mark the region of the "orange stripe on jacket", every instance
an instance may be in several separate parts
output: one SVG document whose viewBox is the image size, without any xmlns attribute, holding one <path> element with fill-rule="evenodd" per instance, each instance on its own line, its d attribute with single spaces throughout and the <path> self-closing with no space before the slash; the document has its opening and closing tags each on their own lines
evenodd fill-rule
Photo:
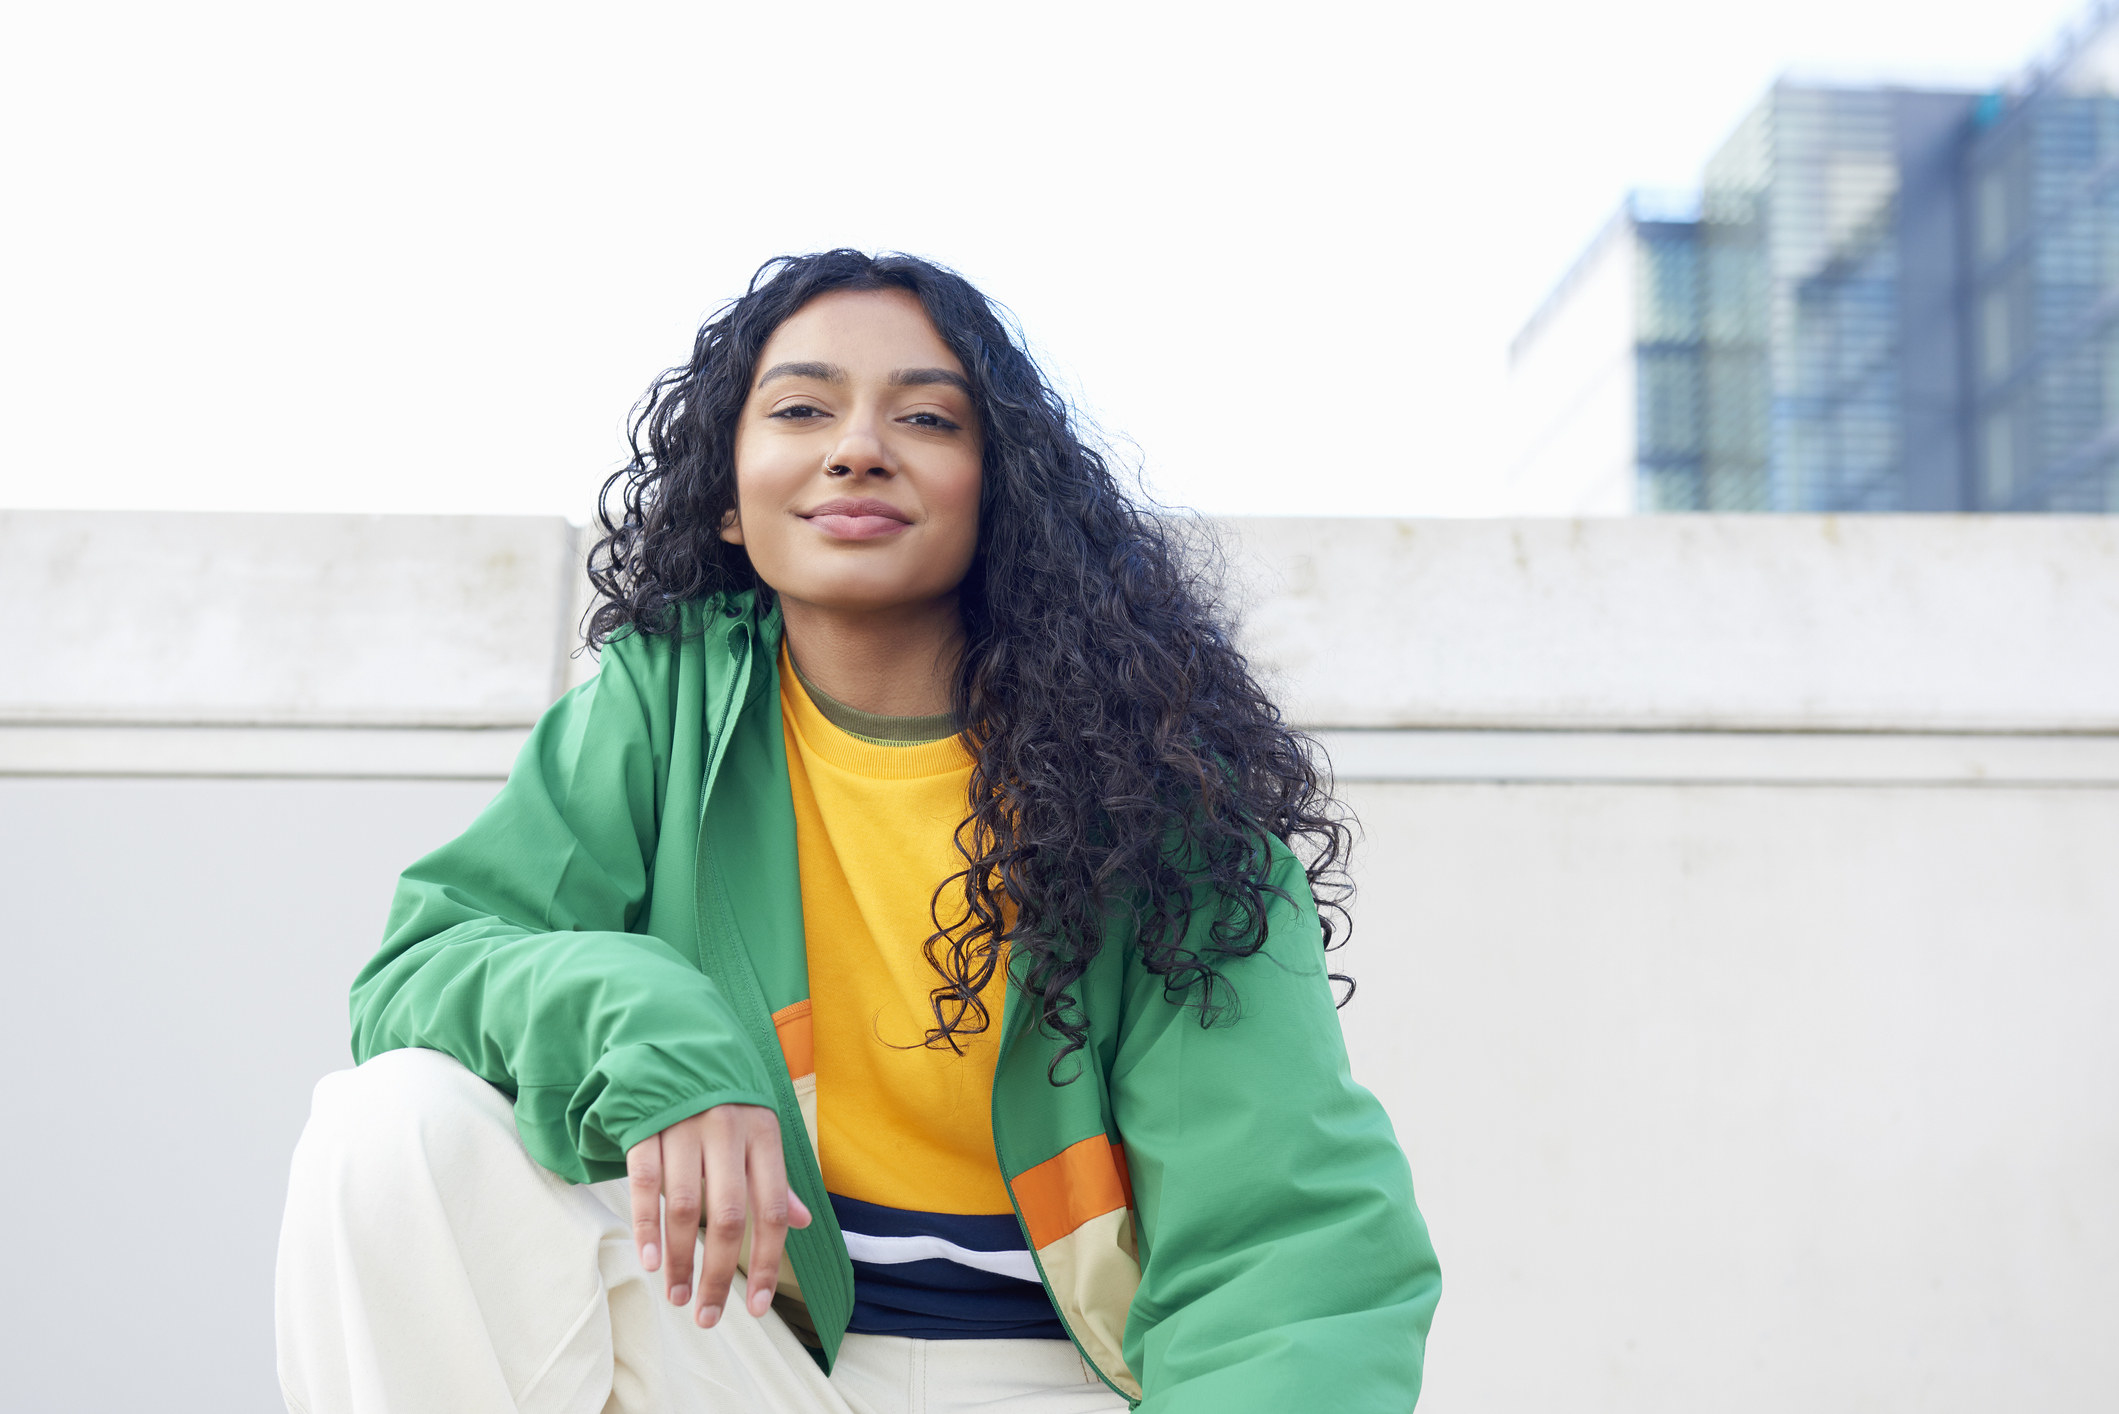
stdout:
<svg viewBox="0 0 2119 1414">
<path fill-rule="evenodd" d="M 1131 1204 L 1132 1196 L 1123 1148 L 1110 1142 L 1106 1136 L 1096 1135 L 1068 1147 L 1057 1155 L 1017 1176 L 1011 1185 L 1034 1247 L 1041 1249 L 1071 1233 L 1091 1219 Z"/>
<path fill-rule="evenodd" d="M 773 1020 L 778 1040 L 791 1077 L 798 1078 L 814 1072 L 814 1054 L 811 999 L 803 999 L 773 1014 Z"/>
</svg>

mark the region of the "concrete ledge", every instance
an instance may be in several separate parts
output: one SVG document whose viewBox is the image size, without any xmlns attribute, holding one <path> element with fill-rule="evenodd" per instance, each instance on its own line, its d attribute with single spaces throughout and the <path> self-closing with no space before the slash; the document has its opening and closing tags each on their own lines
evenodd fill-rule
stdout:
<svg viewBox="0 0 2119 1414">
<path fill-rule="evenodd" d="M 452 726 L 529 725 L 558 694 L 574 639 L 569 605 L 577 572 L 575 534 L 563 518 L 0 512 L 0 618 L 11 634 L 11 664 L 0 684 L 0 722 Z"/>
<path fill-rule="evenodd" d="M 378 728 L 79 725 L 0 725 L 0 776 L 64 776 L 504 780 L 528 733 L 528 728 Z"/>
<path fill-rule="evenodd" d="M 2119 733 L 2119 517 L 1657 516 L 1632 519 L 1477 521 L 1270 519 L 1228 521 L 1233 578 L 1247 602 L 1245 643 L 1276 674 L 1289 717 L 1319 727 Z"/>
<path fill-rule="evenodd" d="M 1245 613 L 1244 640 L 1293 720 L 1318 729 L 2119 735 L 2119 517 L 1800 517 L 1670 516 L 1594 521 L 1224 520 L 1233 589 Z M 572 656 L 581 602 L 580 536 L 560 518 L 285 516 L 0 512 L 0 614 L 17 646 L 0 684 L 0 724 L 446 728 L 524 728 L 594 661 Z"/>
<path fill-rule="evenodd" d="M 1527 783 L 2022 786 L 2119 786 L 2119 736 L 1327 730 L 1316 733 L 1342 783 L 1505 782 Z M 478 780 L 503 781 L 528 733 L 524 728 L 465 729 L 74 725 L 0 725 L 0 776 L 171 777 Z"/>
<path fill-rule="evenodd" d="M 1316 732 L 1341 783 L 1510 782 L 1518 783 L 2019 786 L 2119 786 L 2119 736 L 1944 735 L 1826 733 L 1443 731 L 1325 731 Z"/>
</svg>

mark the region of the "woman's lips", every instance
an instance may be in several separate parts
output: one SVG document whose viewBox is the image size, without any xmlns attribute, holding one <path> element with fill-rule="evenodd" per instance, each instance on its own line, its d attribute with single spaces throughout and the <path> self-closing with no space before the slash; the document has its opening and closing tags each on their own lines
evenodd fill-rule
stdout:
<svg viewBox="0 0 2119 1414">
<path fill-rule="evenodd" d="M 866 540 L 892 535 L 910 528 L 909 520 L 905 513 L 881 500 L 833 500 L 802 514 L 807 521 L 832 538 L 844 540 Z"/>
<path fill-rule="evenodd" d="M 911 528 L 905 521 L 883 516 L 829 513 L 809 516 L 809 523 L 833 538 L 845 540 L 865 540 L 894 534 Z"/>
</svg>

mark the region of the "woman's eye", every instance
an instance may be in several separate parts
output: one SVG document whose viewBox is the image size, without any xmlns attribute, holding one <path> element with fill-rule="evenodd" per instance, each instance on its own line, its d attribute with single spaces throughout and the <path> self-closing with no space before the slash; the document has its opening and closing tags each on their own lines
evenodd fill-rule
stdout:
<svg viewBox="0 0 2119 1414">
<path fill-rule="evenodd" d="M 810 420 L 824 415 L 822 410 L 811 406 L 798 404 L 776 410 L 768 416 L 789 420 Z"/>
<path fill-rule="evenodd" d="M 917 426 L 958 431 L 958 424 L 937 414 L 929 412 L 917 412 L 902 419 Z"/>
</svg>

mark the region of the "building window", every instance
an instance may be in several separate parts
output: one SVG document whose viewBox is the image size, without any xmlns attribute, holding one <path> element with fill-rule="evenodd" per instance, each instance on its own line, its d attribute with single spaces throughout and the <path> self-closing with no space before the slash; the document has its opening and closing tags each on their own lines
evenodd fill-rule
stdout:
<svg viewBox="0 0 2119 1414">
<path fill-rule="evenodd" d="M 1998 258 L 2007 247 L 2009 237 L 2008 204 L 2004 169 L 1996 168 L 1982 173 L 1976 183 L 1976 240 L 1979 259 L 1983 262 Z"/>
<path fill-rule="evenodd" d="M 1637 423 L 1640 454 L 1647 459 L 1697 457 L 1701 451 L 1699 360 L 1696 354 L 1686 350 L 1642 350 L 1638 359 Z"/>
<path fill-rule="evenodd" d="M 2014 420 L 2008 410 L 1998 410 L 1987 417 L 1982 441 L 1984 498 L 1988 508 L 2005 508 L 2012 497 L 2016 475 L 2016 462 L 2014 442 Z"/>
<path fill-rule="evenodd" d="M 1980 340 L 1982 373 L 1989 381 L 1998 381 L 2007 375 L 2013 365 L 2010 310 L 2007 288 L 1998 286 L 1987 291 L 1980 303 Z"/>
<path fill-rule="evenodd" d="M 2109 434 L 2119 430 L 2119 323 L 2115 323 L 2102 330 L 2101 404 L 2100 433 Z"/>
</svg>

